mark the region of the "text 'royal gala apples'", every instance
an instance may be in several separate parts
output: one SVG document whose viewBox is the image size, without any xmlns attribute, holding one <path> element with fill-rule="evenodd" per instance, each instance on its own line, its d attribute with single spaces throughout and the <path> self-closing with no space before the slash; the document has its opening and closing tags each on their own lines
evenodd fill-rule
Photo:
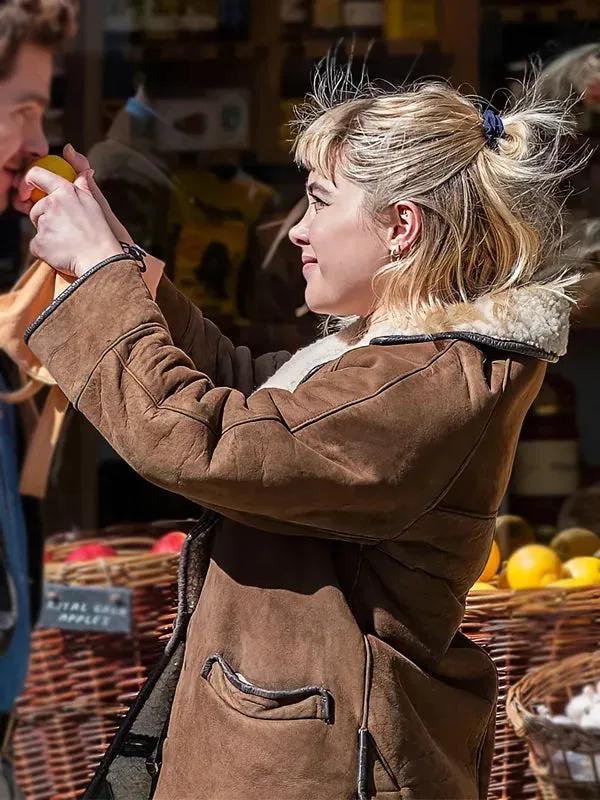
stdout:
<svg viewBox="0 0 600 800">
<path fill-rule="evenodd" d="M 31 164 L 31 167 L 40 167 L 60 176 L 72 183 L 76 180 L 77 175 L 72 166 L 65 160 L 58 156 L 52 155 L 48 155 Z M 31 200 L 35 203 L 47 196 L 41 189 L 34 187 L 31 194 Z"/>
</svg>

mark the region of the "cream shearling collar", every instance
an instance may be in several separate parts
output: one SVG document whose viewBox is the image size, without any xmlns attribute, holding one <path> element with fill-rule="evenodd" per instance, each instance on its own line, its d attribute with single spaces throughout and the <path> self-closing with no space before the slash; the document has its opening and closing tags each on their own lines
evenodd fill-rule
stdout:
<svg viewBox="0 0 600 800">
<path fill-rule="evenodd" d="M 501 349 L 532 356 L 547 361 L 555 361 L 566 352 L 571 304 L 562 292 L 549 287 L 535 285 L 514 290 L 501 299 L 487 296 L 460 308 L 460 318 L 438 333 L 425 333 L 408 324 L 391 326 L 388 322 L 374 326 L 361 338 L 353 340 L 354 327 L 351 323 L 338 332 L 318 340 L 294 354 L 261 388 L 279 388 L 293 391 L 312 369 L 336 359 L 348 351 L 371 344 L 450 338 L 462 338 Z"/>
</svg>

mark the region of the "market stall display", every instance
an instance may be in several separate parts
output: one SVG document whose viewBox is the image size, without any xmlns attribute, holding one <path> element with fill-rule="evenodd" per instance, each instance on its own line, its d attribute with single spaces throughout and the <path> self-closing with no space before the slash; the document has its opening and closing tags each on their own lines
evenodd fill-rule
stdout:
<svg viewBox="0 0 600 800">
<path fill-rule="evenodd" d="M 176 612 L 179 552 L 192 523 L 188 521 L 166 521 L 145 525 L 117 526 L 91 535 L 70 533 L 52 537 L 47 546 L 45 574 L 47 585 L 44 611 L 55 604 L 54 614 L 64 619 L 64 627 L 38 629 L 33 636 L 32 655 L 27 686 L 18 706 L 18 723 L 15 741 L 15 765 L 19 780 L 29 800 L 74 800 L 80 796 L 118 727 L 120 720 L 136 696 L 152 668 L 158 661 L 171 631 Z M 109 612 L 101 605 L 111 603 L 126 616 L 121 593 L 124 588 L 131 604 L 130 632 L 97 632 L 102 625 L 101 615 Z M 92 609 L 62 589 L 104 587 L 99 604 Z"/>
<path fill-rule="evenodd" d="M 499 680 L 499 699 L 496 729 L 496 746 L 488 800 L 520 800 L 536 797 L 536 784 L 529 768 L 526 742 L 518 736 L 509 721 L 506 702 L 509 691 L 532 669 L 557 659 L 596 650 L 600 643 L 598 620 L 600 613 L 600 559 L 589 555 L 590 550 L 597 552 L 600 539 L 589 531 L 565 531 L 556 536 L 549 548 L 533 543 L 530 529 L 525 520 L 513 516 L 498 518 L 497 533 L 503 561 L 494 547 L 480 580 L 469 593 L 462 631 L 486 650 L 496 664 Z M 571 576 L 584 567 L 584 577 L 577 580 Z"/>
<path fill-rule="evenodd" d="M 518 735 L 527 746 L 531 765 L 543 800 L 594 800 L 600 796 L 600 700 L 598 693 L 598 682 L 600 678 L 600 651 L 588 654 L 579 654 L 563 660 L 549 663 L 531 672 L 514 686 L 509 693 L 507 704 L 508 715 Z"/>
</svg>

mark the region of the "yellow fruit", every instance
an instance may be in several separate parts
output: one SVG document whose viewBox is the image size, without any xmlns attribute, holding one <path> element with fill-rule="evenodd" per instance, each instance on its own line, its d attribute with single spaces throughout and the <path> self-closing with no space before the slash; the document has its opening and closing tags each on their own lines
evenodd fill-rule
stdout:
<svg viewBox="0 0 600 800">
<path fill-rule="evenodd" d="M 471 587 L 470 592 L 497 591 L 496 587 L 486 582 L 478 581 Z"/>
<path fill-rule="evenodd" d="M 489 582 L 496 574 L 500 565 L 501 558 L 499 546 L 495 540 L 493 540 L 491 550 L 486 565 L 477 582 Z"/>
<path fill-rule="evenodd" d="M 573 528 L 564 530 L 555 536 L 549 546 L 555 551 L 562 561 L 566 561 L 572 558 L 583 556 L 592 556 L 597 552 L 600 547 L 600 538 L 592 531 L 582 528 Z"/>
<path fill-rule="evenodd" d="M 554 587 L 559 588 L 569 588 L 587 586 L 589 585 L 585 579 L 579 578 L 563 578 L 559 580 L 552 583 L 548 584 L 548 588 Z"/>
<path fill-rule="evenodd" d="M 59 156 L 52 155 L 48 155 L 34 162 L 31 167 L 35 166 L 43 168 L 62 177 L 72 183 L 77 176 L 76 172 L 68 162 Z M 45 197 L 46 193 L 34 186 L 31 196 L 31 200 L 35 203 Z"/>
<path fill-rule="evenodd" d="M 544 587 L 562 577 L 562 564 L 556 553 L 549 548 L 538 544 L 533 544 L 521 548 L 511 555 L 507 564 L 507 578 L 509 585 L 512 589 L 528 589 Z"/>
<path fill-rule="evenodd" d="M 502 559 L 505 560 L 509 558 L 511 554 L 521 547 L 535 542 L 535 538 L 534 531 L 526 521 L 521 517 L 513 515 L 504 515 L 497 518 L 496 525 L 496 539 L 499 545 Z"/>
<path fill-rule="evenodd" d="M 563 567 L 565 577 L 584 580 L 588 584 L 600 584 L 600 559 L 590 556 L 583 556 L 571 559 L 564 564 Z"/>
</svg>

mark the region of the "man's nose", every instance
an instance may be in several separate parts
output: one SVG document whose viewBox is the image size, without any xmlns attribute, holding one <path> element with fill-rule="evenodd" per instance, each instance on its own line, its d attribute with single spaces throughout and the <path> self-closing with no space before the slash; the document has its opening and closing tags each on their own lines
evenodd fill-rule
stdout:
<svg viewBox="0 0 600 800">
<path fill-rule="evenodd" d="M 25 139 L 23 147 L 23 151 L 28 161 L 36 160 L 49 154 L 49 144 L 41 124 L 32 128 L 28 133 Z"/>
</svg>

